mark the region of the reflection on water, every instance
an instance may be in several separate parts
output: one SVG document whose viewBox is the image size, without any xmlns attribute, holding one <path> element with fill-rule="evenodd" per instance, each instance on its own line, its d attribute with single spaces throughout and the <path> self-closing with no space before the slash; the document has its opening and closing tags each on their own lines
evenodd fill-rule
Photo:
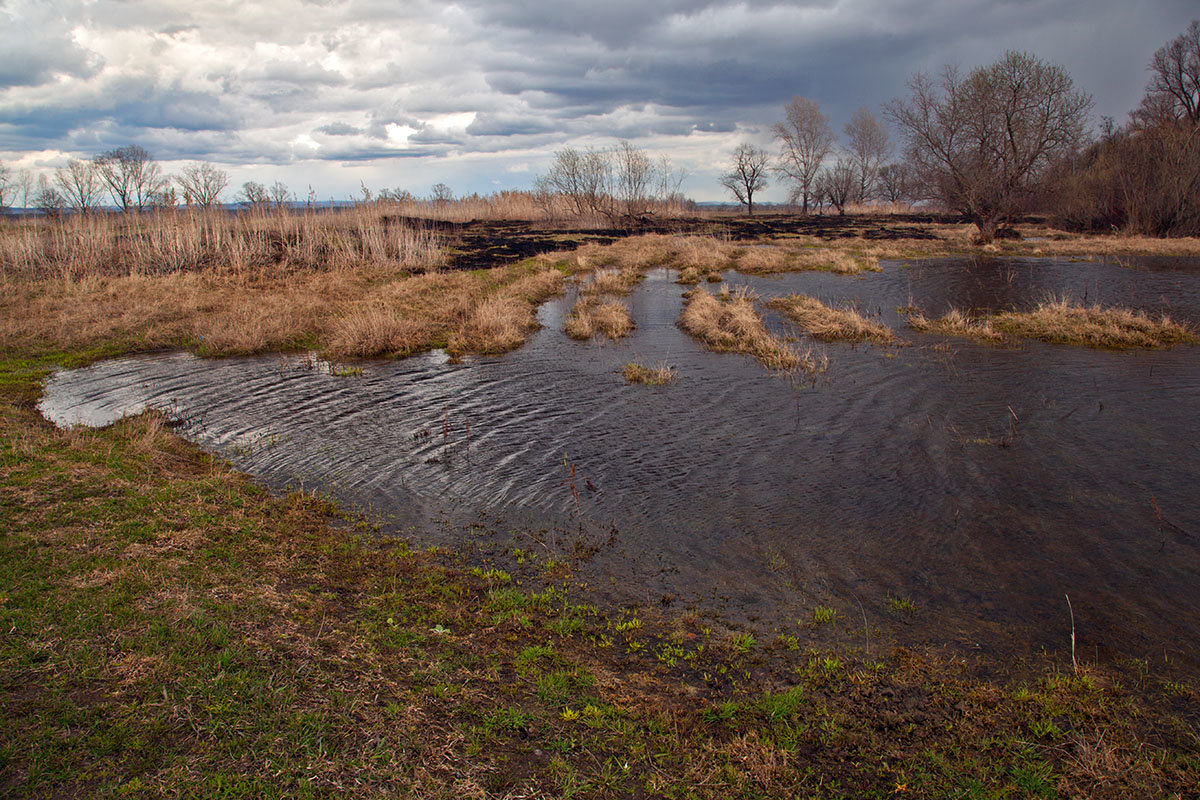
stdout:
<svg viewBox="0 0 1200 800">
<path fill-rule="evenodd" d="M 822 602 L 885 620 L 887 594 L 910 596 L 920 610 L 920 635 L 984 646 L 1063 646 L 1070 631 L 1063 594 L 1071 594 L 1081 646 L 1091 653 L 1172 654 L 1199 661 L 1200 605 L 1200 351 L 1194 348 L 1116 353 L 1029 343 L 1018 348 L 994 348 L 908 334 L 915 347 L 826 346 L 831 371 L 814 389 L 768 375 L 747 356 L 707 353 L 675 327 L 683 291 L 660 269 L 628 298 L 638 330 L 621 344 L 580 344 L 560 332 L 571 297 L 549 302 L 540 312 L 545 327 L 516 353 L 451 365 L 439 354 L 365 364 L 360 378 L 341 378 L 280 357 L 204 360 L 181 354 L 120 360 L 57 375 L 47 385 L 43 412 L 57 422 L 99 424 L 146 406 L 165 407 L 187 421 L 190 435 L 272 485 L 321 488 L 373 512 L 390 532 L 410 532 L 421 542 L 494 549 L 529 545 L 522 531 L 544 528 L 548 548 L 579 540 L 595 554 L 579 567 L 596 591 L 620 601 L 676 597 L 749 619 L 794 620 Z M 1041 260 L 962 262 L 886 263 L 884 272 L 859 278 L 813 273 L 754 279 L 728 276 L 768 296 L 802 291 L 828 301 L 849 301 L 900 329 L 896 307 L 914 303 L 935 314 L 949 307 L 1022 308 L 1053 295 L 1135 307 L 1200 322 L 1200 265 L 1177 261 L 1104 264 Z M 618 373 L 629 360 L 675 364 L 679 381 L 668 387 L 628 386 Z M 566 465 L 574 465 L 578 499 L 571 493 Z"/>
</svg>

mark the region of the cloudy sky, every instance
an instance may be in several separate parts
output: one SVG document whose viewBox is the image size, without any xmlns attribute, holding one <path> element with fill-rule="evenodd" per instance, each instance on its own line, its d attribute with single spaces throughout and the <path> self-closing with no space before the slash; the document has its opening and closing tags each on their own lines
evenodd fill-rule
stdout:
<svg viewBox="0 0 1200 800">
<path fill-rule="evenodd" d="M 737 142 L 770 144 L 769 127 L 793 94 L 816 99 L 838 133 L 855 109 L 865 105 L 878 115 L 882 104 L 903 93 L 913 71 L 989 63 L 1009 49 L 1024 49 L 1067 67 L 1078 85 L 1095 96 L 1095 114 L 1122 119 L 1141 97 L 1150 55 L 1200 14 L 1195 0 L 460 0 L 270 0 L 0 0 L 0 162 L 39 171 L 125 144 L 140 144 L 171 168 L 190 160 L 212 161 L 229 170 L 235 182 L 283 180 L 300 195 L 345 198 L 361 186 L 403 188 L 423 195 L 439 180 L 458 193 L 527 187 L 562 145 L 608 145 L 623 138 L 671 159 L 690 174 L 684 188 L 698 200 L 721 198 L 716 176 Z"/>
</svg>

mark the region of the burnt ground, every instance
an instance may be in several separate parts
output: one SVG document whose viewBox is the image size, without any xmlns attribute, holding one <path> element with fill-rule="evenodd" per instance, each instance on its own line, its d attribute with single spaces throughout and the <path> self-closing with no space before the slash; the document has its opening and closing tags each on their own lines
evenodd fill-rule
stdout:
<svg viewBox="0 0 1200 800">
<path fill-rule="evenodd" d="M 477 269 L 499 266 L 555 250 L 572 250 L 587 243 L 608 244 L 623 237 L 642 234 L 670 234 L 713 235 L 737 241 L 795 236 L 814 236 L 825 239 L 860 238 L 871 240 L 920 239 L 932 240 L 939 238 L 931 229 L 935 225 L 963 223 L 963 219 L 955 215 L 905 214 L 884 215 L 807 216 L 777 214 L 769 215 L 652 220 L 632 227 L 588 229 L 556 226 L 541 222 L 476 220 L 464 223 L 408 218 L 394 220 L 433 228 L 442 234 L 451 257 L 448 267 L 456 269 Z"/>
</svg>

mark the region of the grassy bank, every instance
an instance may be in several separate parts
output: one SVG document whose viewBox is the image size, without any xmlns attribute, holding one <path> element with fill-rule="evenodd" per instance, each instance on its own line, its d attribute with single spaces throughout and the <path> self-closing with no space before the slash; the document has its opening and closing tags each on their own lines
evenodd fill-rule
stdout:
<svg viewBox="0 0 1200 800">
<path fill-rule="evenodd" d="M 254 483 L 174 436 L 161 418 L 150 414 L 100 430 L 59 431 L 43 423 L 30 404 L 47 361 L 8 360 L 0 366 L 0 619 L 6 634 L 0 645 L 0 786 L 6 796 L 409 796 L 918 797 L 1186 796 L 1200 780 L 1195 721 L 1196 686 L 1165 682 L 1145 663 L 1133 671 L 1048 669 L 1037 678 L 1012 683 L 977 679 L 952 658 L 874 645 L 869 652 L 821 637 L 840 622 L 827 608 L 768 637 L 719 627 L 691 613 L 588 607 L 561 587 L 566 555 L 522 583 L 498 569 L 466 569 L 444 553 L 411 550 L 403 541 L 362 539 L 331 503 L 308 493 L 272 498 Z"/>
</svg>

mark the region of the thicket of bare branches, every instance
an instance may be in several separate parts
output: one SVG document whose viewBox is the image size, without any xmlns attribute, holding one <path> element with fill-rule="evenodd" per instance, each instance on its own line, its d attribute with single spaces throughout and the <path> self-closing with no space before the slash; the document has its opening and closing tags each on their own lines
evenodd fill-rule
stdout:
<svg viewBox="0 0 1200 800">
<path fill-rule="evenodd" d="M 638 225 L 654 212 L 654 208 L 670 203 L 676 196 L 684 175 L 673 168 L 668 157 L 653 158 L 643 150 L 625 140 L 613 147 L 604 149 L 586 148 L 582 150 L 568 147 L 556 152 L 554 161 L 547 172 L 536 179 L 534 193 L 547 216 L 552 218 L 556 209 L 564 200 L 574 217 L 602 217 L 612 224 Z"/>
<path fill-rule="evenodd" d="M 1077 158 L 1062 163 L 1047 196 L 1047 205 L 1053 208 L 1060 224 L 1070 228 L 1093 230 L 1117 230 L 1155 236 L 1200 236 L 1200 21 L 1193 21 L 1185 32 L 1156 51 L 1149 64 L 1151 76 L 1144 99 L 1124 127 L 1107 126 L 1100 139 Z"/>
</svg>

